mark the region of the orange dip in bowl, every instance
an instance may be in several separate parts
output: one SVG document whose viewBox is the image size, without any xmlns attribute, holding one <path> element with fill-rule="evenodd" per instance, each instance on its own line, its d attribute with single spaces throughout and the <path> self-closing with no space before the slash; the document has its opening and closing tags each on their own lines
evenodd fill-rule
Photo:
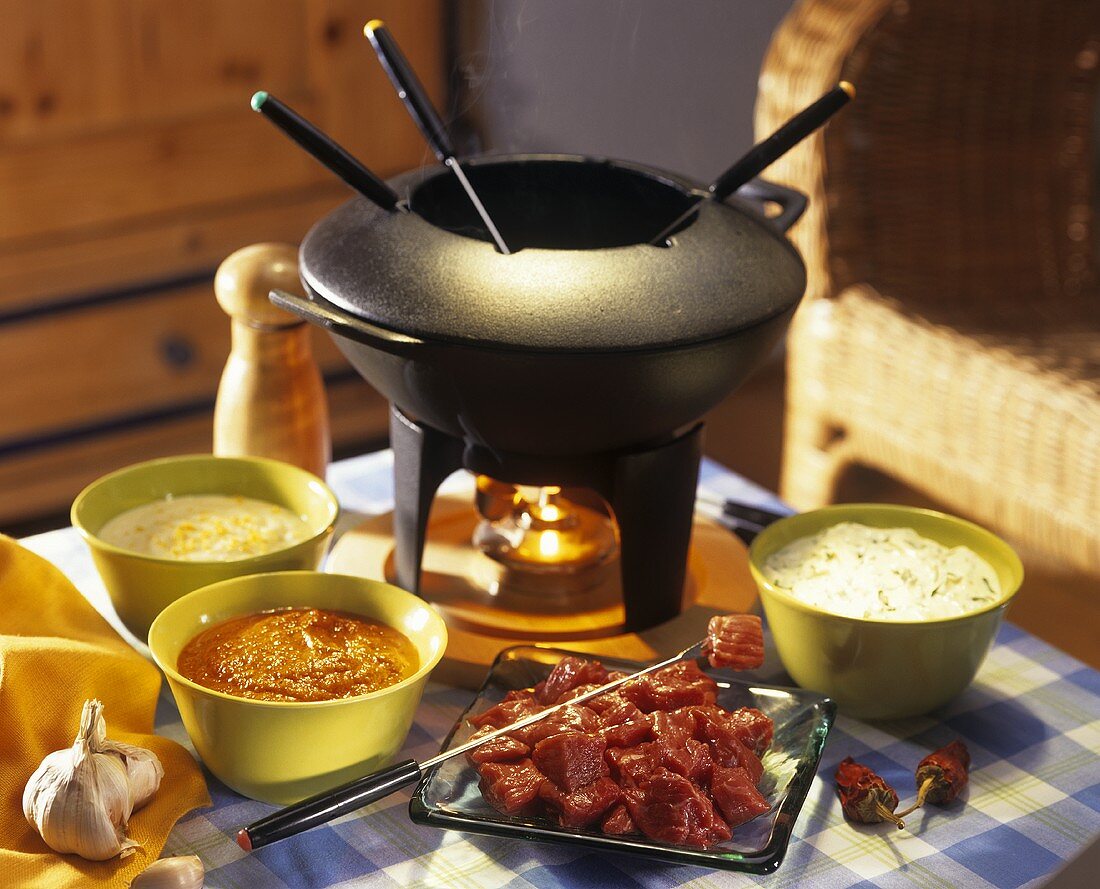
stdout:
<svg viewBox="0 0 1100 889">
<path fill-rule="evenodd" d="M 269 701 L 325 701 L 362 695 L 393 685 L 414 674 L 419 666 L 418 651 L 410 640 L 395 628 L 353 614 L 314 608 L 289 608 L 232 618 L 201 631 L 184 646 L 177 661 L 177 670 L 186 678 L 204 687 L 234 696 Z"/>
</svg>

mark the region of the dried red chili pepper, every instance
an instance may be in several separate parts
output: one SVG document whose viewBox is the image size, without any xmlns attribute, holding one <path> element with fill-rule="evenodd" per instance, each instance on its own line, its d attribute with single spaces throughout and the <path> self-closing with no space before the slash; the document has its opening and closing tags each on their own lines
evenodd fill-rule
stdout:
<svg viewBox="0 0 1100 889">
<path fill-rule="evenodd" d="M 898 816 L 905 816 L 921 806 L 927 801 L 939 805 L 945 805 L 953 801 L 967 784 L 970 759 L 968 749 L 961 740 L 956 740 L 935 751 L 920 761 L 915 773 L 918 795 L 916 802 Z"/>
<path fill-rule="evenodd" d="M 901 830 L 905 822 L 894 812 L 899 802 L 897 793 L 879 776 L 869 768 L 848 757 L 839 764 L 835 777 L 837 792 L 845 815 L 853 821 L 868 823 L 892 822 Z"/>
</svg>

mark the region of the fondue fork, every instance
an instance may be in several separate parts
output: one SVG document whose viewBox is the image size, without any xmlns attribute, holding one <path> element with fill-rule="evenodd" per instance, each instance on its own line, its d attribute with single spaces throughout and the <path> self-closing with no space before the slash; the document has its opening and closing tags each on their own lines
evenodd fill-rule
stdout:
<svg viewBox="0 0 1100 889">
<path fill-rule="evenodd" d="M 400 199 L 397 193 L 339 144 L 291 108 L 267 92 L 259 91 L 254 94 L 251 100 L 251 107 L 265 117 L 307 152 L 351 187 L 383 209 L 389 211 L 395 210 Z"/>
<path fill-rule="evenodd" d="M 455 156 L 456 152 L 445 127 L 419 79 L 392 36 L 381 20 L 373 19 L 364 28 L 364 33 L 370 41 L 382 65 L 410 114 L 439 160 L 452 170 L 492 237 L 499 251 L 506 256 L 510 251 Z"/>
<path fill-rule="evenodd" d="M 575 705 L 610 691 L 628 682 L 657 671 L 689 657 L 701 657 L 704 641 L 700 640 L 671 657 L 623 677 L 611 681 L 567 701 L 550 707 L 482 736 L 467 741 L 422 762 L 409 759 L 370 774 L 282 809 L 239 830 L 235 839 L 245 851 L 251 851 L 321 825 L 385 797 L 420 780 L 427 771 L 444 762 L 490 741 L 540 721 L 570 705 Z"/>
<path fill-rule="evenodd" d="M 734 532 L 747 546 L 765 527 L 791 514 L 752 506 L 730 499 L 714 498 L 699 492 L 696 499 L 697 504 L 705 505 L 720 511 L 719 523 Z"/>
<path fill-rule="evenodd" d="M 823 125 L 855 96 L 855 88 L 849 82 L 843 81 L 789 120 L 771 135 L 755 145 L 716 179 L 708 188 L 707 196 L 700 196 L 682 213 L 648 242 L 653 245 L 662 245 L 671 234 L 698 209 L 703 200 L 724 200 L 760 173 L 801 141 Z"/>
</svg>

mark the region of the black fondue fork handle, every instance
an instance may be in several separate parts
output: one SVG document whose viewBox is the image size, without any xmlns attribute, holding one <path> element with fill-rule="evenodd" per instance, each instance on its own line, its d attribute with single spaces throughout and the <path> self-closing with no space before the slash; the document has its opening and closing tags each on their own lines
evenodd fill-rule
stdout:
<svg viewBox="0 0 1100 889">
<path fill-rule="evenodd" d="M 855 89 L 850 83 L 843 81 L 816 101 L 790 119 L 771 135 L 755 145 L 711 183 L 705 195 L 700 195 L 675 219 L 650 240 L 649 244 L 660 245 L 696 211 L 704 199 L 722 201 L 751 181 L 760 173 L 814 131 L 822 126 L 854 97 Z M 799 209 L 786 223 L 777 226 L 784 232 L 802 214 Z"/>
<path fill-rule="evenodd" d="M 444 163 L 453 171 L 488 231 L 500 253 L 508 256 L 511 252 L 480 198 L 470 183 L 457 159 L 455 148 L 440 117 L 412 67 L 381 20 L 375 19 L 367 23 L 363 31 L 374 48 L 381 64 L 423 135 L 439 160 Z"/>
<path fill-rule="evenodd" d="M 408 108 L 412 117 L 440 162 L 454 157 L 456 153 L 445 126 L 418 77 L 401 50 L 381 20 L 376 19 L 369 22 L 363 30 L 373 46 L 382 66 Z"/>
<path fill-rule="evenodd" d="M 383 209 L 389 211 L 395 210 L 400 200 L 398 194 L 349 152 L 309 121 L 274 96 L 264 91 L 259 91 L 252 96 L 251 104 L 253 109 L 263 115 L 291 139 L 350 186 Z"/>
<path fill-rule="evenodd" d="M 773 511 L 758 507 L 749 506 L 733 500 L 726 500 L 720 503 L 721 512 L 722 524 L 731 530 L 746 544 L 750 544 L 765 527 L 787 516 L 787 514 Z"/>
<path fill-rule="evenodd" d="M 721 174 L 708 188 L 714 199 L 724 200 L 818 128 L 854 98 L 855 91 L 851 84 L 843 81 L 809 106 L 798 113 L 768 137 L 756 144 L 742 157 Z"/>
<path fill-rule="evenodd" d="M 321 825 L 385 797 L 404 787 L 414 784 L 422 778 L 422 766 L 414 760 L 406 760 L 331 790 L 327 790 L 291 806 L 280 810 L 238 831 L 237 842 L 245 851 L 251 851 Z"/>
</svg>

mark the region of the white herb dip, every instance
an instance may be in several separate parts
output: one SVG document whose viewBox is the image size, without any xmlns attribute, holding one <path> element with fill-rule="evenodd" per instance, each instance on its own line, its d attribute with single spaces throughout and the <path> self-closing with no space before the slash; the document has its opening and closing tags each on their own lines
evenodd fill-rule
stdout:
<svg viewBox="0 0 1100 889">
<path fill-rule="evenodd" d="M 795 598 L 821 610 L 847 616 L 880 620 L 911 621 L 946 618 L 982 609 L 1000 598 L 1001 590 L 996 573 L 990 565 L 967 547 L 946 547 L 907 528 L 878 528 L 845 521 L 808 537 L 797 539 L 771 555 L 764 563 L 763 572 L 769 581 Z"/>
<path fill-rule="evenodd" d="M 155 501 L 126 511 L 108 521 L 100 530 L 98 536 L 107 543 L 142 554 L 185 561 L 234 561 L 283 549 L 309 537 L 310 529 L 304 519 L 285 508 L 268 502 L 241 496 L 207 495 L 184 495 Z"/>
</svg>

